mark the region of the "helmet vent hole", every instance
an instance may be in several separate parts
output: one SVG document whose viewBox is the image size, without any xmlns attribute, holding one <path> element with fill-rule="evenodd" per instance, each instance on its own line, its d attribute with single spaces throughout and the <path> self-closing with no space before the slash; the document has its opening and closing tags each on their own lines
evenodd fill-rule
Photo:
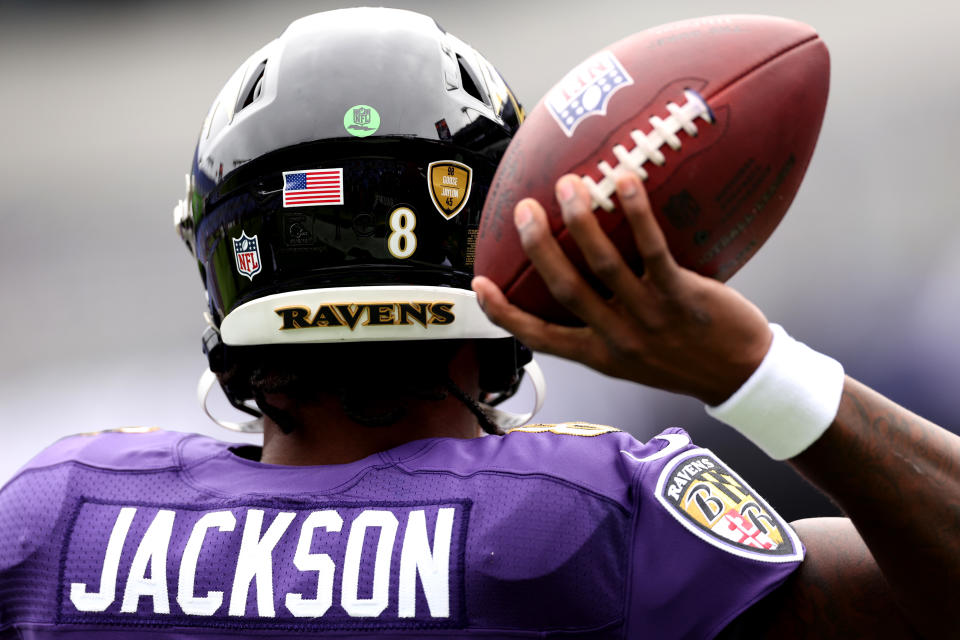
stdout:
<svg viewBox="0 0 960 640">
<path fill-rule="evenodd" d="M 237 112 L 241 111 L 259 98 L 262 92 L 266 61 L 264 59 L 250 76 L 245 88 L 240 94 L 242 101 L 237 108 Z"/>
<path fill-rule="evenodd" d="M 478 84 L 473 75 L 468 68 L 464 59 L 461 55 L 457 54 L 457 59 L 459 66 L 461 76 L 462 88 L 467 94 L 482 102 L 489 105 L 489 103 L 479 89 Z"/>
</svg>

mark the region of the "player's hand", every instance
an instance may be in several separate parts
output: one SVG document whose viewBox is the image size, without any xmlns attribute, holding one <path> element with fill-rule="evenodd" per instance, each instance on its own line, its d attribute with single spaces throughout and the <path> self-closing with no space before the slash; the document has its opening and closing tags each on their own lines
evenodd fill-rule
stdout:
<svg viewBox="0 0 960 640">
<path fill-rule="evenodd" d="M 767 352 L 773 336 L 761 311 L 733 289 L 678 265 L 672 257 L 638 177 L 626 173 L 617 179 L 617 191 L 623 214 L 627 216 L 646 271 L 639 277 L 631 270 L 600 227 L 590 207 L 589 193 L 578 176 L 565 176 L 557 182 L 556 193 L 566 227 L 582 251 L 591 270 L 613 294 L 605 300 L 581 276 L 550 233 L 544 208 L 532 198 L 519 202 L 513 214 L 524 250 L 556 299 L 584 321 L 585 327 L 568 327 L 550 323 L 511 304 L 493 281 L 479 275 L 472 284 L 488 317 L 535 350 L 582 362 L 602 373 L 693 396 L 715 406 L 729 397 L 754 371 Z"/>
</svg>

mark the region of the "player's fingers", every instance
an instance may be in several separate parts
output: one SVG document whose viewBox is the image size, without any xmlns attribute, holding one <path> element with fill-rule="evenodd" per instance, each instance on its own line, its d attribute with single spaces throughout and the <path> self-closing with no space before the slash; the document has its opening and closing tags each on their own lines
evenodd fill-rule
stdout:
<svg viewBox="0 0 960 640">
<path fill-rule="evenodd" d="M 592 325 L 605 325 L 610 318 L 605 302 L 583 278 L 564 253 L 551 232 L 545 211 L 536 200 L 528 198 L 523 200 L 516 206 L 514 220 L 519 233 L 523 249 L 541 276 L 554 298 L 587 324 Z"/>
<path fill-rule="evenodd" d="M 644 264 L 645 274 L 658 286 L 669 287 L 677 275 L 678 267 L 671 254 L 664 235 L 653 213 L 646 191 L 636 175 L 624 172 L 616 178 L 617 193 L 622 209 L 632 228 L 635 242 Z"/>
<path fill-rule="evenodd" d="M 565 225 L 583 254 L 591 270 L 615 296 L 625 301 L 635 299 L 639 294 L 640 284 L 636 276 L 623 259 L 620 253 L 603 230 L 592 210 L 590 195 L 580 177 L 568 175 L 561 178 L 556 184 L 556 193 Z"/>
<path fill-rule="evenodd" d="M 550 323 L 513 305 L 493 282 L 484 276 L 476 276 L 472 282 L 472 288 L 476 293 L 481 307 L 492 322 L 508 331 L 531 349 L 570 359 L 582 360 L 585 354 L 584 328 L 567 327 Z"/>
</svg>

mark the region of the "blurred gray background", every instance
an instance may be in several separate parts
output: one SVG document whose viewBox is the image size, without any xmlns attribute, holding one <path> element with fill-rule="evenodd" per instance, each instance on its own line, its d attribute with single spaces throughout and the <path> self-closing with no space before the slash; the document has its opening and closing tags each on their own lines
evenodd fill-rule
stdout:
<svg viewBox="0 0 960 640">
<path fill-rule="evenodd" d="M 158 3 L 0 2 L 0 354 L 1 483 L 47 443 L 72 433 L 140 424 L 233 438 L 203 417 L 195 398 L 195 382 L 205 363 L 199 347 L 203 298 L 197 270 L 172 228 L 172 208 L 180 197 L 201 120 L 222 84 L 248 55 L 301 15 L 345 5 L 331 2 L 246 2 Z M 433 15 L 444 27 L 479 49 L 498 66 L 528 109 L 572 66 L 600 47 L 640 29 L 683 18 L 720 13 L 766 13 L 799 19 L 816 26 L 832 52 L 832 91 L 818 149 L 791 211 L 764 249 L 731 283 L 796 336 L 841 360 L 852 374 L 909 407 L 945 425 L 957 424 L 960 413 L 954 383 L 960 376 L 957 279 L 960 275 L 957 205 L 960 195 L 958 106 L 960 102 L 960 3 L 867 1 L 579 2 L 387 2 Z M 583 420 L 620 425 L 644 440 L 668 426 L 684 426 L 736 468 L 788 518 L 833 513 L 833 508 L 784 466 L 769 461 L 742 438 L 708 419 L 695 401 L 608 379 L 577 365 L 542 357 L 550 391 L 539 421 Z M 529 389 L 510 402 L 519 410 L 529 402 Z M 213 405 L 228 415 L 224 400 Z"/>
</svg>

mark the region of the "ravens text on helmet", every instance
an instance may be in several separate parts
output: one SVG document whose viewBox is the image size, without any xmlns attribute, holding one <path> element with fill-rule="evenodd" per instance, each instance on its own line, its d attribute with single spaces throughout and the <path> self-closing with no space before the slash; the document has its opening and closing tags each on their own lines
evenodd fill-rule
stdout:
<svg viewBox="0 0 960 640">
<path fill-rule="evenodd" d="M 281 330 L 300 329 L 319 327 L 347 326 L 352 330 L 358 325 L 410 325 L 416 323 L 426 328 L 430 325 L 448 325 L 454 322 L 455 316 L 452 310 L 454 303 L 450 302 L 380 302 L 376 303 L 344 304 L 322 304 L 314 312 L 307 306 L 293 306 L 279 307 L 274 310 L 282 319 Z"/>
</svg>

